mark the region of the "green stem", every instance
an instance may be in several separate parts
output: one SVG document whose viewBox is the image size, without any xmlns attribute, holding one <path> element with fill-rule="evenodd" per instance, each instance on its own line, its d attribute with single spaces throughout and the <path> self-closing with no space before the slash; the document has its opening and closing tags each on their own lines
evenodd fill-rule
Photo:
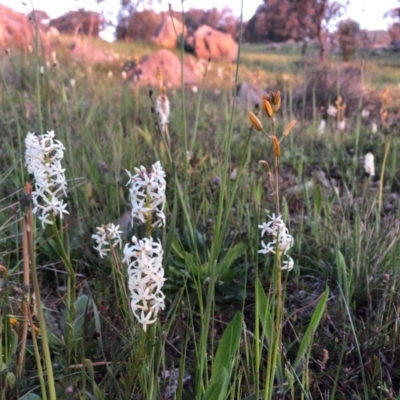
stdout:
<svg viewBox="0 0 400 400">
<path fill-rule="evenodd" d="M 31 14 L 33 18 L 35 33 L 35 49 L 36 61 L 35 65 L 36 69 L 35 80 L 36 78 L 35 91 L 36 89 L 37 110 L 38 122 L 40 134 L 44 134 L 43 125 L 43 121 L 41 101 L 40 78 L 41 78 L 40 74 L 39 55 L 39 33 L 38 24 L 35 17 L 35 13 L 33 12 Z M 33 10 L 33 6 L 32 9 Z"/>
<path fill-rule="evenodd" d="M 55 383 L 52 365 L 49 343 L 48 344 L 46 325 L 45 317 L 43 311 L 37 274 L 36 270 L 36 266 L 33 257 L 31 260 L 31 273 L 33 289 L 35 294 L 36 302 L 37 313 L 42 341 L 44 357 L 48 379 L 49 392 L 50 400 L 55 400 L 57 399 L 55 387 Z"/>
<path fill-rule="evenodd" d="M 37 341 L 37 339 L 35 331 L 33 327 L 34 325 L 30 309 L 27 306 L 27 314 L 30 326 L 31 326 L 32 338 L 33 345 L 36 362 L 36 364 L 38 371 L 37 371 L 40 383 L 41 388 L 42 400 L 47 400 L 46 384 L 45 384 L 42 365 L 41 362 L 41 357 Z"/>
<path fill-rule="evenodd" d="M 260 295 L 258 292 L 259 285 L 256 285 L 255 288 L 256 293 L 255 298 L 256 298 L 255 305 L 255 333 L 254 331 L 255 341 L 255 383 L 256 399 L 258 400 L 259 398 L 260 386 L 259 388 L 260 376 L 260 360 L 261 356 L 260 351 L 259 322 L 260 316 L 259 311 L 260 313 L 259 301 Z M 256 268 L 256 277 L 255 281 L 258 282 L 259 277 L 258 276 L 258 268 Z"/>
<path fill-rule="evenodd" d="M 67 282 L 67 298 L 68 320 L 67 324 L 68 328 L 67 333 L 67 341 L 72 340 L 72 334 L 73 322 L 75 315 L 75 300 L 76 294 L 75 290 L 76 286 L 76 278 L 74 270 L 69 257 L 66 251 L 58 229 L 57 228 L 56 219 L 53 215 L 52 220 L 53 224 L 52 225 L 53 231 L 57 246 L 59 251 L 65 267 L 68 273 Z"/>
<path fill-rule="evenodd" d="M 392 134 L 391 134 L 388 139 L 385 145 L 384 155 L 382 165 L 380 177 L 379 197 L 378 198 L 378 217 L 379 219 L 382 208 L 383 188 L 384 184 L 383 179 L 384 181 L 384 176 L 387 159 L 391 142 Z"/>
</svg>

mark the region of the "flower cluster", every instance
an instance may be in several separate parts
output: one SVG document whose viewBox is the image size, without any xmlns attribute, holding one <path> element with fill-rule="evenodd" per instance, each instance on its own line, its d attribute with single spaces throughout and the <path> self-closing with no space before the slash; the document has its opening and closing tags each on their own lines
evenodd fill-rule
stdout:
<svg viewBox="0 0 400 400">
<path fill-rule="evenodd" d="M 128 284 L 131 295 L 131 307 L 134 315 L 146 332 L 147 326 L 156 322 L 159 311 L 164 309 L 165 305 L 164 301 L 165 297 L 162 291 L 164 280 L 164 270 L 162 265 L 163 257 L 163 250 L 160 242 L 149 238 L 139 239 L 133 235 L 131 244 L 125 244 L 123 262 L 127 264 Z M 166 187 L 165 174 L 159 161 L 152 166 L 151 172 L 147 172 L 143 166 L 135 169 L 136 175 L 131 175 L 128 170 L 130 187 L 129 191 L 132 208 L 132 225 L 135 218 L 143 223 L 152 222 L 154 213 L 157 219 L 150 227 L 156 227 L 165 223 L 165 216 L 163 212 L 165 201 L 165 193 Z M 111 250 L 110 246 L 122 248 L 122 242 L 119 227 L 113 224 L 97 227 L 97 233 L 91 236 L 98 244 L 94 247 L 99 253 L 103 257 Z"/>
<path fill-rule="evenodd" d="M 119 225 L 115 225 L 110 222 L 107 226 L 103 225 L 96 228 L 97 234 L 92 235 L 92 239 L 96 240 L 97 246 L 93 247 L 98 251 L 101 258 L 107 255 L 110 250 L 110 242 L 113 247 L 118 246 L 121 250 L 122 246 L 122 240 L 120 234 L 123 232 L 119 230 Z"/>
<path fill-rule="evenodd" d="M 368 152 L 364 157 L 364 167 L 365 173 L 371 177 L 375 176 L 375 172 L 374 155 L 370 152 Z"/>
<path fill-rule="evenodd" d="M 289 231 L 284 222 L 281 215 L 277 216 L 273 213 L 271 218 L 270 222 L 265 222 L 258 227 L 261 229 L 261 237 L 263 237 L 265 233 L 273 239 L 265 245 L 263 240 L 261 241 L 262 249 L 258 252 L 264 254 L 271 253 L 275 254 L 277 248 L 280 254 L 287 255 L 288 250 L 292 247 L 293 243 L 293 238 L 290 234 Z M 281 268 L 289 271 L 293 269 L 294 263 L 293 259 L 289 255 L 287 260 L 283 261 Z"/>
<path fill-rule="evenodd" d="M 163 250 L 160 242 L 155 241 L 151 238 L 145 238 L 140 240 L 133 236 L 132 241 L 133 245 L 126 244 L 124 248 L 124 260 L 128 265 L 128 271 L 129 279 L 128 283 L 131 294 L 131 302 L 132 312 L 146 332 L 147 326 L 156 322 L 159 311 L 164 309 L 165 305 L 164 301 L 165 297 L 162 291 L 162 287 L 165 280 L 164 275 L 164 270 L 162 266 Z"/>
<path fill-rule="evenodd" d="M 129 171 L 127 171 L 129 178 L 128 185 L 131 184 L 129 191 L 132 208 L 131 217 L 132 215 L 132 225 L 135 218 L 144 223 L 155 214 L 157 220 L 153 223 L 153 227 L 165 224 L 165 215 L 163 211 L 165 202 L 165 193 L 166 187 L 165 174 L 159 161 L 152 165 L 151 171 L 147 172 L 145 167 L 135 168 L 136 175 L 131 175 Z"/>
<path fill-rule="evenodd" d="M 162 131 L 163 131 L 166 126 L 167 126 L 169 122 L 170 108 L 170 103 L 168 98 L 166 94 L 162 93 L 161 94 L 157 96 L 155 103 L 155 108 L 158 120 L 158 122 Z"/>
<path fill-rule="evenodd" d="M 47 224 L 51 224 L 54 222 L 49 217 L 58 215 L 63 219 L 63 214 L 67 214 L 66 205 L 61 198 L 67 195 L 67 185 L 65 177 L 65 169 L 62 168 L 61 161 L 63 158 L 65 149 L 62 143 L 54 138 L 55 137 L 54 130 L 45 134 L 39 135 L 29 132 L 26 137 L 25 142 L 26 146 L 25 159 L 28 172 L 34 176 L 35 182 L 35 189 L 32 193 L 32 198 L 34 206 L 33 213 L 39 212 L 39 220 L 41 220 L 43 228 Z"/>
</svg>

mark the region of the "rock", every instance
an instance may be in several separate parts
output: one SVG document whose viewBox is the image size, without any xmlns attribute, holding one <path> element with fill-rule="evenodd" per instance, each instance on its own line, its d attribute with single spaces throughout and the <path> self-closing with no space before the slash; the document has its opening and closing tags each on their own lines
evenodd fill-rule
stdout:
<svg viewBox="0 0 400 400">
<path fill-rule="evenodd" d="M 132 81 L 139 85 L 147 85 L 158 86 L 159 84 L 156 77 L 157 72 L 157 68 L 159 68 L 162 74 L 164 84 L 168 87 L 173 88 L 179 88 L 181 85 L 181 62 L 180 58 L 168 50 L 162 49 L 151 55 L 143 60 L 134 68 L 128 72 L 128 80 Z M 184 56 L 184 84 L 187 86 L 196 85 L 200 79 L 201 73 L 196 61 L 193 56 Z"/>
<path fill-rule="evenodd" d="M 314 102 L 318 109 L 328 110 L 329 105 L 333 105 L 339 93 L 346 105 L 345 114 L 346 117 L 352 115 L 358 110 L 361 98 L 365 98 L 367 92 L 367 88 L 362 82 L 361 70 L 357 67 L 346 65 L 341 68 L 339 77 L 337 72 L 334 68 L 324 67 L 319 69 L 311 70 L 306 79 L 306 83 L 296 88 L 293 95 L 293 101 L 294 109 L 300 110 L 304 110 L 304 115 L 311 118 L 314 111 Z"/>
<path fill-rule="evenodd" d="M 238 45 L 234 40 L 231 35 L 216 30 L 206 25 L 202 25 L 194 32 L 191 38 L 188 38 L 187 44 L 193 48 L 196 56 L 202 59 L 206 59 L 232 61 L 236 60 L 238 52 Z"/>
<path fill-rule="evenodd" d="M 254 110 L 256 104 L 260 105 L 264 91 L 258 87 L 251 84 L 247 82 L 241 82 L 237 87 L 236 94 L 237 100 L 237 104 L 246 110 Z"/>
<path fill-rule="evenodd" d="M 34 48 L 35 38 L 35 29 L 32 22 L 26 15 L 13 10 L 0 4 L 0 45 L 4 50 L 10 48 L 15 47 L 22 50 L 28 50 L 28 48 Z M 39 40 L 46 53 L 50 51 L 50 43 L 43 29 L 38 25 Z"/>
<path fill-rule="evenodd" d="M 58 29 L 54 27 L 50 27 L 47 32 L 47 36 L 54 39 L 57 38 L 59 38 L 60 34 L 59 30 Z"/>
<path fill-rule="evenodd" d="M 95 12 L 82 10 L 77 11 L 71 11 L 64 15 L 50 21 L 50 26 L 56 28 L 61 33 L 77 35 L 78 33 L 90 36 L 99 37 L 99 30 L 101 21 L 100 14 Z"/>
<path fill-rule="evenodd" d="M 167 16 L 163 20 L 156 30 L 153 40 L 154 43 L 161 47 L 172 49 L 176 48 L 179 44 L 178 38 L 185 37 L 187 36 L 187 27 L 179 20 L 173 17 Z"/>
<path fill-rule="evenodd" d="M 114 58 L 113 54 L 100 50 L 94 46 L 87 42 L 80 40 L 76 40 L 78 41 L 73 42 L 70 47 L 71 53 L 70 52 L 71 57 L 77 61 L 81 61 L 87 63 L 93 64 L 98 63 L 102 63 L 113 62 Z"/>
</svg>

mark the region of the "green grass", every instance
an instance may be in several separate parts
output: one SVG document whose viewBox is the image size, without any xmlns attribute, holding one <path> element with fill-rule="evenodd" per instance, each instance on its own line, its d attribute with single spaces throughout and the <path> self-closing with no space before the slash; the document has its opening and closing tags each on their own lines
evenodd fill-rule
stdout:
<svg viewBox="0 0 400 400">
<path fill-rule="evenodd" d="M 66 149 L 63 162 L 69 186 L 68 199 L 69 216 L 57 227 L 75 274 L 76 286 L 68 289 L 68 276 L 53 229 L 34 225 L 34 250 L 58 399 L 160 399 L 175 386 L 171 399 L 257 399 L 271 393 L 270 398 L 382 399 L 400 396 L 399 335 L 398 331 L 400 246 L 399 231 L 398 136 L 392 135 L 384 174 L 382 211 L 378 209 L 379 184 L 363 176 L 362 155 L 372 150 L 379 176 L 388 137 L 357 124 L 357 114 L 345 115 L 353 123 L 343 137 L 330 128 L 320 137 L 314 123 L 302 117 L 305 113 L 294 104 L 292 112 L 299 123 L 281 144 L 280 175 L 281 211 L 295 241 L 291 254 L 296 263 L 293 272 L 283 272 L 283 309 L 282 338 L 273 375 L 274 386 L 265 387 L 276 337 L 273 329 L 277 304 L 277 281 L 274 257 L 261 255 L 259 226 L 275 209 L 274 198 L 262 159 L 273 165 L 272 143 L 259 132 L 251 131 L 246 109 L 231 109 L 232 89 L 221 85 L 219 95 L 214 92 L 218 66 L 228 71 L 228 66 L 219 63 L 209 72 L 203 93 L 185 92 L 185 115 L 180 91 L 167 93 L 171 103 L 170 131 L 171 145 L 168 151 L 155 125 L 147 89 L 133 89 L 117 77 L 106 79 L 108 69 L 118 71 L 122 61 L 151 53 L 154 49 L 143 44 L 121 43 L 110 45 L 92 43 L 122 55 L 111 65 L 95 66 L 92 71 L 61 56 L 59 66 L 47 69 L 40 81 L 40 99 L 36 92 L 34 55 L 2 59 L 0 127 L 0 264 L 6 268 L 7 275 L 0 270 L 0 399 L 41 398 L 40 375 L 46 380 L 46 370 L 40 373 L 34 354 L 33 335 L 28 332 L 24 373 L 18 379 L 16 369 L 22 322 L 22 304 L 29 290 L 23 286 L 22 220 L 30 205 L 23 193 L 24 182 L 31 179 L 24 166 L 24 137 L 29 130 L 39 133 L 38 106 L 42 110 L 44 130 L 53 130 Z M 167 225 L 153 234 L 163 242 L 164 253 L 166 308 L 155 325 L 145 336 L 122 296 L 116 260 L 97 256 L 91 236 L 99 224 L 120 223 L 130 208 L 126 170 L 154 164 L 159 159 L 167 174 Z M 296 72 L 304 61 L 297 50 L 267 52 L 263 46 L 244 46 L 238 78 L 249 80 L 258 67 L 260 87 L 284 84 L 282 113 L 277 116 L 278 137 L 289 120 L 288 100 L 304 77 Z M 398 81 L 392 58 L 366 59 L 365 83 L 369 88 L 383 90 L 387 84 L 394 95 Z M 127 243 L 133 234 L 143 236 L 143 226 L 127 227 L 124 238 Z M 186 161 L 185 143 L 193 144 L 191 160 Z M 72 310 L 66 308 L 70 293 L 77 300 Z M 10 315 L 20 320 L 20 327 L 11 326 Z M 43 352 L 43 341 L 38 337 L 39 352 Z M 339 60 L 328 60 L 333 66 L 340 67 Z M 258 114 L 267 128 L 267 116 Z M 232 170 L 237 169 L 236 179 L 230 179 Z M 70 87 L 70 78 L 76 79 L 75 87 Z M 389 108 L 397 103 L 393 95 Z M 69 41 L 62 37 L 60 47 Z M 175 378 L 167 377 L 176 369 Z"/>
</svg>

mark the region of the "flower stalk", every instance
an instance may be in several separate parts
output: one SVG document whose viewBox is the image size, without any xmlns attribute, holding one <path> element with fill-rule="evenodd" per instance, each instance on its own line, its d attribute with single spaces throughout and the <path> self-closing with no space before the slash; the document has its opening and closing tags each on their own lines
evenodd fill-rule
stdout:
<svg viewBox="0 0 400 400">
<path fill-rule="evenodd" d="M 269 119 L 271 124 L 271 135 L 265 131 L 259 118 L 253 113 L 249 111 L 249 119 L 253 127 L 258 131 L 262 132 L 272 143 L 274 159 L 274 178 L 275 212 L 270 218 L 270 222 L 265 222 L 258 227 L 261 229 L 261 238 L 266 234 L 271 238 L 270 242 L 266 244 L 263 240 L 261 241 L 262 249 L 258 252 L 264 254 L 271 253 L 275 254 L 274 265 L 274 277 L 273 281 L 276 288 L 276 306 L 274 316 L 275 320 L 274 327 L 274 332 L 268 355 L 268 360 L 265 383 L 264 399 L 271 399 L 273 394 L 274 381 L 279 351 L 281 347 L 282 321 L 283 311 L 282 272 L 285 269 L 289 271 L 293 268 L 294 263 L 292 258 L 287 255 L 288 250 L 293 246 L 293 238 L 285 224 L 280 213 L 279 170 L 279 161 L 281 154 L 281 142 L 290 132 L 296 123 L 295 119 L 288 124 L 280 138 L 276 136 L 275 116 L 279 111 L 281 103 L 281 96 L 280 91 L 276 91 L 263 96 L 261 104 L 263 110 Z M 257 304 L 256 305 L 256 336 L 258 336 L 258 321 L 259 316 Z M 267 166 L 268 176 L 271 177 L 268 162 L 262 160 L 261 162 Z M 257 355 L 256 360 L 256 371 L 259 371 L 259 358 Z M 256 352 L 258 353 L 259 348 L 256 342 Z M 283 256 L 289 257 L 284 261 Z"/>
</svg>

